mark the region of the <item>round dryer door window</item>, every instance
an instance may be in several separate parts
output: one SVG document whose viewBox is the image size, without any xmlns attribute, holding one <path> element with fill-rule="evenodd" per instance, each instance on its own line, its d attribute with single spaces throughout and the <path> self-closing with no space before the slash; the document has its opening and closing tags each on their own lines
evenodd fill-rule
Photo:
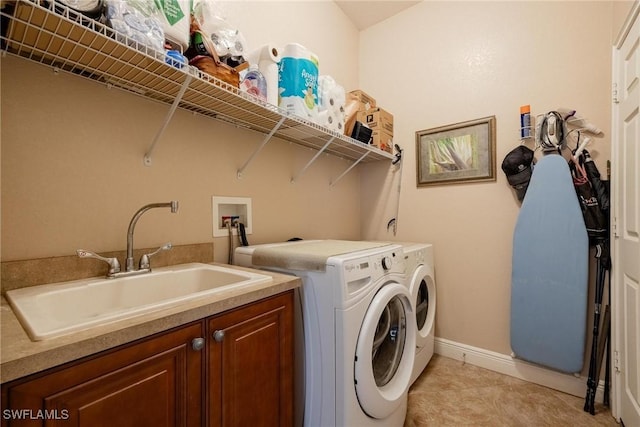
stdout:
<svg viewBox="0 0 640 427">
<path fill-rule="evenodd" d="M 423 279 L 420 283 L 418 289 L 416 300 L 416 316 L 417 326 L 420 331 L 424 326 L 425 326 L 429 309 L 429 294 L 426 281 Z"/>
<path fill-rule="evenodd" d="M 363 411 L 373 418 L 383 419 L 393 413 L 406 398 L 412 371 L 416 334 L 413 309 L 411 303 L 411 297 L 407 288 L 393 281 L 382 287 L 375 296 L 366 313 L 358 338 L 355 361 L 355 386 L 357 396 Z"/>
<path fill-rule="evenodd" d="M 423 265 L 416 270 L 411 283 L 411 292 L 414 298 L 415 316 L 418 335 L 416 345 L 419 347 L 423 347 L 428 336 L 432 331 L 435 319 L 436 295 L 435 283 L 430 269 Z"/>
</svg>

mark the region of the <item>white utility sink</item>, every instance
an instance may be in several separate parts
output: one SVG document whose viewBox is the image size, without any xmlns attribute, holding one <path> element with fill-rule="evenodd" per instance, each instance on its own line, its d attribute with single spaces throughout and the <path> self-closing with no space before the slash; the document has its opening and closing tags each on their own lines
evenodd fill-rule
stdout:
<svg viewBox="0 0 640 427">
<path fill-rule="evenodd" d="M 161 309 L 200 297 L 257 284 L 266 283 L 272 280 L 271 276 L 220 266 L 197 263 L 192 263 L 154 269 L 152 272 L 140 275 L 111 279 L 88 279 L 35 286 L 7 291 L 6 296 L 23 327 L 34 342 L 88 329 L 110 322 L 130 318 Z"/>
</svg>

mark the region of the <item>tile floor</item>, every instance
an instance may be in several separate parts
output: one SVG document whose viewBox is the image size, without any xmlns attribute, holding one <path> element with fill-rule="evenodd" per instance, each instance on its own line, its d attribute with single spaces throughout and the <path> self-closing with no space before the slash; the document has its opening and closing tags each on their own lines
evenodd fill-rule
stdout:
<svg viewBox="0 0 640 427">
<path fill-rule="evenodd" d="M 438 355 L 434 355 L 428 367 L 416 381 L 409 392 L 408 411 L 404 427 L 460 427 L 464 426 L 485 427 L 517 427 L 618 426 L 609 409 L 596 402 L 596 416 L 583 411 L 584 399 L 560 392 L 554 390 Z"/>
</svg>

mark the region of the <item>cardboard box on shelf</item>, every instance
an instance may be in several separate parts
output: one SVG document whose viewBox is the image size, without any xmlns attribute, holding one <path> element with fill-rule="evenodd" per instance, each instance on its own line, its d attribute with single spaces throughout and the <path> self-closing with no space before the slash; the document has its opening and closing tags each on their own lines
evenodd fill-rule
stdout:
<svg viewBox="0 0 640 427">
<path fill-rule="evenodd" d="M 374 129 L 372 133 L 372 144 L 382 150 L 393 154 L 393 134 L 380 129 Z"/>
<path fill-rule="evenodd" d="M 358 111 L 365 111 L 371 108 L 376 107 L 376 99 L 361 90 L 354 90 L 349 93 L 358 101 Z"/>
<path fill-rule="evenodd" d="M 374 130 L 378 129 L 383 130 L 393 135 L 393 115 L 387 111 L 381 108 L 377 107 L 364 111 L 365 112 L 359 111 L 358 113 L 357 120 L 365 124 L 369 127 Z"/>
</svg>

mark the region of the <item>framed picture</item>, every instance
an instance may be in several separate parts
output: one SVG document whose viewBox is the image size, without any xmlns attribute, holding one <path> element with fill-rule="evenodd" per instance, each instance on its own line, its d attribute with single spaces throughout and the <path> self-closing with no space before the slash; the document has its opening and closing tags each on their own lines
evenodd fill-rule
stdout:
<svg viewBox="0 0 640 427">
<path fill-rule="evenodd" d="M 471 182 L 496 181 L 495 140 L 496 116 L 483 118 L 416 132 L 417 187 L 425 186 Z"/>
</svg>

